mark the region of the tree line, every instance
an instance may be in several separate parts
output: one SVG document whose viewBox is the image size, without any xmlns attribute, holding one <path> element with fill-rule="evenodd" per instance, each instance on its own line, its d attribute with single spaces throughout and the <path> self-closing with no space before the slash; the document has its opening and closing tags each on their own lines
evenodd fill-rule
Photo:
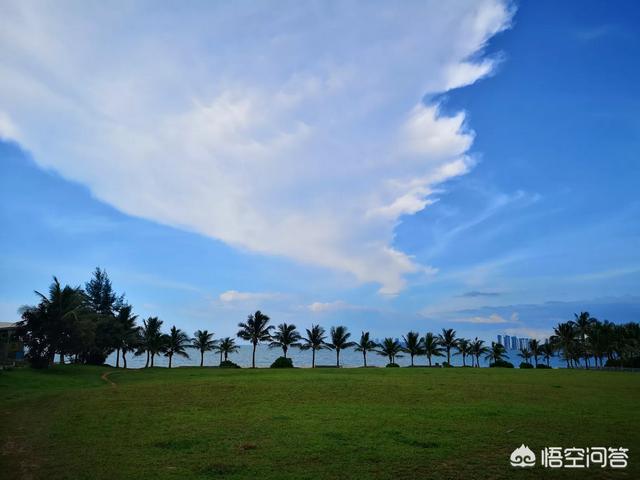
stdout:
<svg viewBox="0 0 640 480">
<path fill-rule="evenodd" d="M 55 277 L 47 295 L 35 291 L 40 300 L 37 305 L 22 307 L 18 333 L 27 348 L 27 359 L 32 366 L 40 368 L 52 365 L 57 354 L 62 364 L 66 358 L 75 363 L 102 364 L 110 354 L 116 352 L 116 367 L 127 367 L 127 355 L 146 356 L 145 367 L 153 367 L 157 356 L 167 356 L 170 369 L 176 356 L 189 358 L 189 350 L 197 352 L 203 367 L 205 352 L 219 353 L 221 366 L 229 364 L 228 356 L 240 349 L 232 337 L 216 339 L 209 330 L 197 330 L 192 337 L 174 325 L 166 333 L 162 331 L 163 321 L 156 317 L 147 317 L 140 325 L 124 295 L 116 295 L 106 271 L 96 268 L 91 279 L 84 288 L 64 286 Z M 293 324 L 270 325 L 270 317 L 258 310 L 238 325 L 237 337 L 252 344 L 252 367 L 255 368 L 256 347 L 264 342 L 271 348 L 280 348 L 286 360 L 291 347 L 311 351 L 312 367 L 316 367 L 316 352 L 328 348 L 336 353 L 336 366 L 340 367 L 340 352 L 352 348 L 362 354 L 363 366 L 367 366 L 368 354 L 382 355 L 388 359 L 388 366 L 397 366 L 396 359 L 407 354 L 413 367 L 417 357 L 424 356 L 431 367 L 436 358 L 446 358 L 445 366 L 451 366 L 451 355 L 461 356 L 463 366 L 480 367 L 481 358 L 488 360 L 491 366 L 512 366 L 506 360 L 507 352 L 504 346 L 496 342 L 487 345 L 484 340 L 459 338 L 454 329 L 444 329 L 438 334 L 427 332 L 423 337 L 417 331 L 410 331 L 400 339 L 388 337 L 379 342 L 374 341 L 368 331 L 361 332 L 359 341 L 353 341 L 346 326 L 334 326 L 327 332 L 321 325 L 313 325 L 301 334 Z M 636 366 L 640 359 L 640 327 L 638 323 L 615 324 L 607 321 L 601 322 L 583 311 L 571 321 L 558 324 L 554 329 L 554 334 L 544 343 L 534 339 L 517 354 L 525 361 L 520 366 L 537 366 L 549 366 L 551 358 L 558 354 L 566 361 L 567 367 L 588 366 L 603 366 L 605 358 L 608 366 Z"/>
</svg>

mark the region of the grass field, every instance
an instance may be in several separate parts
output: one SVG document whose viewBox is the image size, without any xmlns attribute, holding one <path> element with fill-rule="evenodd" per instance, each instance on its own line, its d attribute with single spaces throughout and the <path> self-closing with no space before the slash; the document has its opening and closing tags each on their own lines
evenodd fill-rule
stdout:
<svg viewBox="0 0 640 480">
<path fill-rule="evenodd" d="M 291 479 L 322 478 L 462 478 L 640 478 L 640 374 L 556 370 L 428 369 L 224 370 L 207 368 L 155 369 L 127 371 L 93 367 L 66 366 L 47 371 L 20 369 L 0 373 L 0 479 L 152 479 L 256 478 Z M 524 442 L 538 454 L 542 447 L 625 446 L 631 451 L 627 470 L 583 470 L 515 469 L 508 464 L 511 451 Z M 106 380 L 100 376 L 110 371 Z"/>
</svg>

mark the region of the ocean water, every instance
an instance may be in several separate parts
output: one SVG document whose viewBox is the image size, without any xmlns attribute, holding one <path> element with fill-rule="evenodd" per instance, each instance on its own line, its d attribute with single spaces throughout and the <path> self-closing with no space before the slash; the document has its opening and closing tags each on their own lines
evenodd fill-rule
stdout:
<svg viewBox="0 0 640 480">
<path fill-rule="evenodd" d="M 271 349 L 264 345 L 258 345 L 256 352 L 256 367 L 269 367 L 274 360 L 283 354 L 281 349 Z M 340 357 L 340 363 L 342 367 L 363 367 L 363 357 L 361 352 L 357 352 L 352 349 L 341 350 Z M 295 367 L 311 367 L 312 355 L 311 350 L 303 351 L 297 348 L 290 348 L 287 355 L 292 359 Z M 241 345 L 239 351 L 230 355 L 228 359 L 243 367 L 251 367 L 252 345 Z M 189 352 L 190 358 L 185 358 L 174 356 L 172 364 L 176 367 L 181 366 L 198 366 L 200 361 L 200 352 L 190 348 Z M 324 365 L 335 366 L 336 362 L 336 356 L 335 351 L 327 350 L 316 351 L 316 366 Z M 371 366 L 384 367 L 388 362 L 387 357 L 369 351 L 367 355 L 367 364 Z M 146 355 L 136 357 L 131 354 L 127 354 L 127 368 L 141 368 L 145 366 Z M 204 358 L 204 366 L 217 366 L 219 362 L 219 354 L 207 351 Z M 396 362 L 401 366 L 410 366 L 410 357 L 404 353 L 402 357 L 396 357 Z M 155 366 L 163 367 L 168 366 L 168 358 L 161 356 L 156 356 L 154 363 Z M 509 360 L 517 367 L 522 360 L 517 355 L 517 351 L 509 351 Z M 428 365 L 427 356 L 419 356 L 414 359 L 414 365 Z M 455 366 L 462 366 L 462 356 L 452 354 L 451 363 Z M 563 367 L 564 363 L 556 357 L 551 360 L 551 367 Z M 107 364 L 115 366 L 116 359 L 115 352 L 107 360 Z M 432 358 L 432 364 L 446 362 L 446 357 Z M 488 367 L 488 362 L 481 357 L 481 366 Z M 467 357 L 467 366 L 472 361 Z M 544 363 L 540 357 L 538 363 Z"/>
</svg>

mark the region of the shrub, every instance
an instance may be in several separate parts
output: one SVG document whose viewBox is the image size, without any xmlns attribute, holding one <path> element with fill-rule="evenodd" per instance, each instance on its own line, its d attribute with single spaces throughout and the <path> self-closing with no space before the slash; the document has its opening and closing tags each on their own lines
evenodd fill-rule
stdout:
<svg viewBox="0 0 640 480">
<path fill-rule="evenodd" d="M 624 361 L 621 359 L 610 359 L 605 362 L 605 367 L 617 367 L 636 368 L 640 368 L 640 357 L 633 357 L 635 358 L 628 359 Z"/>
<path fill-rule="evenodd" d="M 445 368 L 453 368 L 451 364 L 445 361 L 444 363 L 443 361 L 442 367 Z"/>
<path fill-rule="evenodd" d="M 394 368 L 399 367 L 399 365 L 395 363 L 388 363 L 386 366 L 386 368 Z"/>
<path fill-rule="evenodd" d="M 222 361 L 219 366 L 221 368 L 241 368 L 240 366 L 231 361 L 227 360 L 223 361 Z"/>
<path fill-rule="evenodd" d="M 282 356 L 279 356 L 270 366 L 270 368 L 293 368 L 293 363 L 291 358 L 286 358 Z"/>
<path fill-rule="evenodd" d="M 499 361 L 492 363 L 490 363 L 489 367 L 494 368 L 514 368 L 513 364 L 507 361 L 503 360 L 499 360 Z"/>
<path fill-rule="evenodd" d="M 542 363 L 540 363 L 535 367 L 538 369 L 551 369 L 552 367 Z"/>
<path fill-rule="evenodd" d="M 524 362 L 521 362 L 519 366 L 520 369 L 533 369 L 534 367 L 532 364 Z"/>
</svg>

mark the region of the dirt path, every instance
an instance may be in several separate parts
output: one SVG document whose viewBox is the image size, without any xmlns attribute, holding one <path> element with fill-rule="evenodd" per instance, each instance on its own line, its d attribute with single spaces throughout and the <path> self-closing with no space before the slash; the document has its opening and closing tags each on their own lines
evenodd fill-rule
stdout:
<svg viewBox="0 0 640 480">
<path fill-rule="evenodd" d="M 110 371 L 109 372 L 105 372 L 101 375 L 101 379 L 108 383 L 113 387 L 117 387 L 117 384 L 110 379 L 109 376 L 110 375 L 115 372 Z"/>
</svg>

